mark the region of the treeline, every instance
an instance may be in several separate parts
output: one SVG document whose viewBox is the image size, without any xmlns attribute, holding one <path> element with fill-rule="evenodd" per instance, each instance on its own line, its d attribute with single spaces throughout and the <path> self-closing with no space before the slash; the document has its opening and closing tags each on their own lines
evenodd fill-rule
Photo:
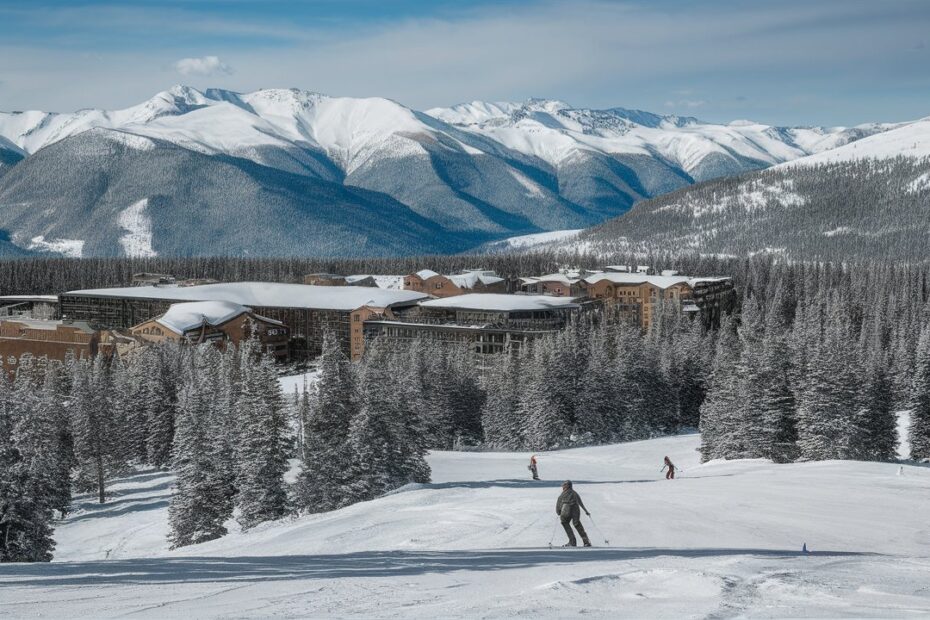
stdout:
<svg viewBox="0 0 930 620">
<path fill-rule="evenodd" d="M 665 253 L 599 255 L 559 251 L 539 251 L 519 254 L 449 255 L 359 259 L 251 258 L 224 257 L 150 258 L 32 258 L 0 260 L 0 294 L 57 294 L 71 290 L 131 285 L 133 273 L 146 272 L 165 273 L 181 278 L 210 278 L 221 281 L 266 281 L 299 283 L 306 274 L 313 273 L 406 275 L 427 268 L 443 273 L 454 273 L 469 268 L 491 269 L 508 278 L 552 273 L 567 265 L 593 269 L 612 264 L 631 265 L 649 265 L 657 269 L 677 269 L 689 275 L 725 275 L 738 276 L 746 270 L 747 261 L 739 259 Z"/>
<path fill-rule="evenodd" d="M 431 404 L 413 398 L 418 372 L 400 366 L 400 358 L 381 355 L 376 345 L 362 365 L 350 364 L 333 335 L 326 335 L 320 385 L 288 399 L 281 392 L 273 360 L 252 341 L 222 351 L 211 344 L 188 348 L 169 343 L 139 349 L 125 358 L 55 361 L 23 355 L 17 362 L 13 381 L 0 371 L 0 561 L 49 561 L 54 548 L 53 523 L 67 514 L 73 492 L 93 492 L 102 504 L 107 501 L 107 481 L 143 467 L 169 468 L 177 475 L 169 508 L 170 543 L 175 548 L 224 536 L 231 518 L 244 529 L 297 512 L 318 512 L 373 498 L 411 482 L 429 482 L 426 448 L 434 444 L 450 445 L 451 438 L 429 438 L 435 429 L 426 413 Z M 289 458 L 301 459 L 297 484 L 285 482 Z M 450 356 L 447 373 L 465 358 Z M 421 368 L 430 363 L 420 352 L 414 358 Z"/>
<path fill-rule="evenodd" d="M 745 297 L 739 318 L 726 318 L 717 335 L 716 351 L 707 397 L 701 409 L 702 459 L 767 458 L 777 461 L 837 459 L 890 460 L 897 456 L 898 433 L 895 410 L 912 408 L 909 438 L 912 459 L 930 458 L 930 308 L 926 300 L 925 278 L 909 283 L 906 270 L 838 271 L 822 268 L 808 271 L 803 279 L 792 278 L 792 273 L 776 270 Z"/>
</svg>

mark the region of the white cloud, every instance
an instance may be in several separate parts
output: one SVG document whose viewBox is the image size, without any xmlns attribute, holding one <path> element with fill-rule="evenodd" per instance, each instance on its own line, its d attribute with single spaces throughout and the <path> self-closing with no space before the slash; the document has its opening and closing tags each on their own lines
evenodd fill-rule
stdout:
<svg viewBox="0 0 930 620">
<path fill-rule="evenodd" d="M 174 66 L 177 72 L 186 76 L 204 76 L 227 75 L 234 73 L 232 67 L 220 60 L 218 56 L 206 56 L 198 58 L 184 58 L 176 62 Z"/>
</svg>

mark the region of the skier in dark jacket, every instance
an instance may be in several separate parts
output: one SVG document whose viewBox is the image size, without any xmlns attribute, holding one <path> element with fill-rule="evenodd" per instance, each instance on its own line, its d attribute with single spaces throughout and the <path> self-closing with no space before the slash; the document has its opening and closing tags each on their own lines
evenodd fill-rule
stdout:
<svg viewBox="0 0 930 620">
<path fill-rule="evenodd" d="M 675 473 L 675 466 L 670 460 L 668 456 L 664 456 L 664 465 L 661 471 L 665 471 L 667 467 L 668 470 L 666 474 L 666 479 L 674 479 Z"/>
<path fill-rule="evenodd" d="M 571 526 L 573 526 L 580 536 L 585 547 L 590 547 L 591 544 L 580 520 L 580 514 L 583 509 L 586 515 L 590 516 L 581 499 L 579 494 L 573 490 L 571 481 L 565 481 L 562 485 L 562 492 L 557 500 L 556 511 L 569 540 L 565 547 L 577 547 L 577 541 Z"/>
</svg>

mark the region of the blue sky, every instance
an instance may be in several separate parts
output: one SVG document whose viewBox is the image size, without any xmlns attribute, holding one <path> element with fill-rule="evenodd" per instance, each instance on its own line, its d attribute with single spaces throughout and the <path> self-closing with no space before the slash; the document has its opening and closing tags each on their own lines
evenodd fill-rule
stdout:
<svg viewBox="0 0 930 620">
<path fill-rule="evenodd" d="M 83 107 L 119 108 L 135 104 L 176 83 L 243 90 L 265 87 L 294 87 L 345 96 L 386 96 L 419 109 L 474 100 L 521 100 L 531 97 L 557 98 L 580 107 L 628 107 L 696 116 L 715 121 L 749 118 L 775 124 L 847 125 L 871 121 L 898 121 L 930 116 L 930 3 L 926 0 L 784 0 L 779 2 L 718 0 L 580 1 L 506 0 L 473 2 L 441 0 L 310 0 L 300 1 L 192 0 L 132 1 L 0 0 L 0 110 L 71 110 Z"/>
</svg>

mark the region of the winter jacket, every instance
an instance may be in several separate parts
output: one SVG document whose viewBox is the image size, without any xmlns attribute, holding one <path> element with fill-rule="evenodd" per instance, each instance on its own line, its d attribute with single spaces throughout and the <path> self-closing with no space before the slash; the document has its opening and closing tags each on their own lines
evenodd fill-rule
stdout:
<svg viewBox="0 0 930 620">
<path fill-rule="evenodd" d="M 562 492 L 557 500 L 556 509 L 557 514 L 563 519 L 579 518 L 581 510 L 587 511 L 581 499 L 579 494 L 572 489 L 569 489 Z"/>
</svg>

